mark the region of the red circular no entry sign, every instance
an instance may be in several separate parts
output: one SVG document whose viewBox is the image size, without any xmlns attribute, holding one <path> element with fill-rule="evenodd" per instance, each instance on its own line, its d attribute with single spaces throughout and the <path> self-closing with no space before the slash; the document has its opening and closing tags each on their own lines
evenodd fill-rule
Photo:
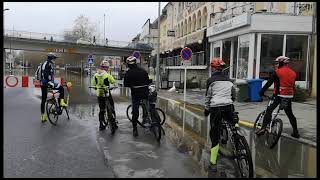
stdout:
<svg viewBox="0 0 320 180">
<path fill-rule="evenodd" d="M 190 61 L 192 57 L 193 54 L 191 49 L 187 47 L 186 47 L 182 49 L 180 53 L 181 58 L 185 60 L 186 61 Z"/>
</svg>

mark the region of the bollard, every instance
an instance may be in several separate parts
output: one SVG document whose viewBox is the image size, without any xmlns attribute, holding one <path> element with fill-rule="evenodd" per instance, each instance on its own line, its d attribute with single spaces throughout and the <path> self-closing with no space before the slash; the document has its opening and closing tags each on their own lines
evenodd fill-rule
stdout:
<svg viewBox="0 0 320 180">
<path fill-rule="evenodd" d="M 27 89 L 29 81 L 29 77 L 27 76 L 22 76 L 22 87 L 26 87 Z"/>
</svg>

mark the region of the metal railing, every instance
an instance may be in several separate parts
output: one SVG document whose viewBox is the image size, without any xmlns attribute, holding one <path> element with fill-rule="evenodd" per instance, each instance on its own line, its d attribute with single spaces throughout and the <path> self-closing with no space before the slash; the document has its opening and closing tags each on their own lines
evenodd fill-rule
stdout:
<svg viewBox="0 0 320 180">
<path fill-rule="evenodd" d="M 100 39 L 95 39 L 95 42 L 92 37 L 92 39 L 88 41 L 73 40 L 69 40 L 65 39 L 64 35 L 54 34 L 43 33 L 35 32 L 22 31 L 12 30 L 5 30 L 4 32 L 4 36 L 6 37 L 10 37 L 27 39 L 38 40 L 42 40 L 50 42 L 59 42 L 74 43 L 88 45 L 92 45 L 107 46 L 125 48 L 135 48 L 135 45 L 133 45 L 129 42 L 121 41 L 110 40 Z"/>
<path fill-rule="evenodd" d="M 180 56 L 176 56 L 172 57 L 160 58 L 160 63 L 165 66 L 181 66 L 181 61 L 182 61 Z M 207 65 L 204 57 L 204 52 L 202 51 L 200 52 L 193 53 L 193 55 L 191 61 L 191 66 Z"/>
</svg>

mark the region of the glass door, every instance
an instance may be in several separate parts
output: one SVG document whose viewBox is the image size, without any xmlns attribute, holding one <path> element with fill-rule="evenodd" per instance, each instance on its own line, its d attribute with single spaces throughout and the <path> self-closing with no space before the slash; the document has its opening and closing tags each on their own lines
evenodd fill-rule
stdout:
<svg viewBox="0 0 320 180">
<path fill-rule="evenodd" d="M 213 58 L 222 58 L 222 41 L 217 41 L 219 42 L 215 42 L 213 45 Z"/>
<path fill-rule="evenodd" d="M 249 34 L 245 34 L 247 35 L 239 36 L 238 54 L 237 65 L 237 72 L 236 79 L 246 79 L 248 76 L 248 67 L 249 53 L 249 49 L 250 35 Z"/>
</svg>

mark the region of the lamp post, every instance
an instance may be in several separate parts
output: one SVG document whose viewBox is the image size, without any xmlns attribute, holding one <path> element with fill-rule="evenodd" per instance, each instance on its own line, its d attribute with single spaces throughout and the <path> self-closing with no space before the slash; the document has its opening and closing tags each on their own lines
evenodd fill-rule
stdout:
<svg viewBox="0 0 320 180">
<path fill-rule="evenodd" d="M 160 55 L 160 10 L 161 2 L 159 2 L 158 5 L 158 41 L 157 54 L 156 69 L 156 88 L 158 92 L 159 89 L 159 71 Z"/>
<path fill-rule="evenodd" d="M 5 35 L 5 18 L 3 18 L 3 32 Z M 6 62 L 4 60 L 3 63 L 3 67 L 4 69 L 3 70 L 5 76 L 5 66 Z M 4 8 L 6 9 L 3 9 L 3 12 L 11 9 L 7 8 Z M 11 62 L 10 64 L 10 71 L 11 69 Z M 10 51 L 11 53 L 11 48 Z M 7 55 L 6 58 L 7 60 Z"/>
<path fill-rule="evenodd" d="M 106 43 L 105 30 L 105 13 L 104 16 L 104 40 Z"/>
</svg>

